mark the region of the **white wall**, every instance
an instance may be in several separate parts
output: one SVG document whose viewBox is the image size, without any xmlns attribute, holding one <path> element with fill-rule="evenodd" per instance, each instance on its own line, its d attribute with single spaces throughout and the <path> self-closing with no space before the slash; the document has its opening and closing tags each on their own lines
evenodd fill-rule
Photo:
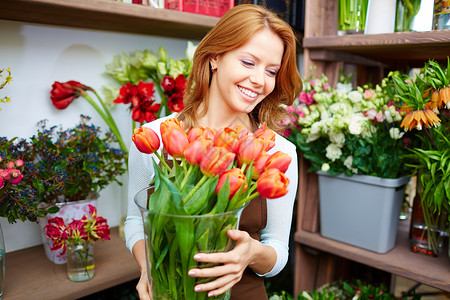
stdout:
<svg viewBox="0 0 450 300">
<path fill-rule="evenodd" d="M 103 85 L 116 83 L 105 74 L 105 65 L 111 62 L 113 56 L 125 52 L 148 49 L 157 52 L 159 46 L 165 47 L 171 57 L 175 59 L 184 57 L 187 40 L 93 30 L 41 25 L 10 21 L 0 20 L 0 69 L 11 67 L 13 81 L 0 91 L 0 97 L 9 96 L 12 101 L 6 104 L 0 102 L 0 136 L 30 138 L 36 131 L 36 123 L 43 119 L 48 119 L 48 125 L 61 125 L 66 128 L 77 124 L 81 113 L 92 117 L 92 123 L 108 130 L 107 126 L 86 101 L 82 98 L 77 98 L 66 110 L 58 110 L 54 108 L 49 97 L 52 83 L 58 81 L 75 80 L 92 87 L 100 93 Z M 7 252 L 41 244 L 39 225 L 30 222 L 9 224 L 5 218 L 0 218 L 3 230 Z M 102 192 L 97 207 L 100 215 L 106 218 L 111 226 L 118 226 L 122 216 L 126 215 L 126 187 L 121 187 L 114 183 Z M 111 112 L 122 134 L 128 146 L 131 138 L 131 117 L 125 105 L 119 105 Z"/>
</svg>

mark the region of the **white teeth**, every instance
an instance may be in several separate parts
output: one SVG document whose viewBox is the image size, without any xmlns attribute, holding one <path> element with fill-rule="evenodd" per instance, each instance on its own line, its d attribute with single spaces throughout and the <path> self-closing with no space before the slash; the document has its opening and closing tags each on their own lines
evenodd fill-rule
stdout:
<svg viewBox="0 0 450 300">
<path fill-rule="evenodd" d="M 246 95 L 250 97 L 255 98 L 258 94 L 254 92 L 251 91 L 239 86 L 240 91 Z"/>
</svg>

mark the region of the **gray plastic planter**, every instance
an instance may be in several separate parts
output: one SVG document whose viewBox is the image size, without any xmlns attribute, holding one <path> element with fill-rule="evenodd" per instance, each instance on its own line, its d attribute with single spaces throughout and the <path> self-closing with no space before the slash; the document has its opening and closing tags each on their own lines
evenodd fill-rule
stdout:
<svg viewBox="0 0 450 300">
<path fill-rule="evenodd" d="M 394 247 L 396 237 L 399 218 L 405 187 L 409 180 L 407 176 L 395 179 L 385 179 L 377 177 L 361 175 L 347 176 L 342 174 L 337 176 L 319 171 L 319 184 L 320 206 L 320 231 L 322 236 L 379 253 L 385 253 Z"/>
</svg>

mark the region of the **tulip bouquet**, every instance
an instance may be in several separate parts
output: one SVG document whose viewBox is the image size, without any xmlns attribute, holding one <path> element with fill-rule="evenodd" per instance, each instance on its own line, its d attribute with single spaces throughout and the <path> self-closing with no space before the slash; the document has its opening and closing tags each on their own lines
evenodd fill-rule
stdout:
<svg viewBox="0 0 450 300">
<path fill-rule="evenodd" d="M 342 76 L 335 89 L 330 86 L 327 79 L 324 75 L 320 78 L 313 78 L 305 81 L 304 90 L 294 105 L 286 107 L 289 118 L 284 121 L 284 125 L 288 125 L 288 130 L 283 134 L 301 149 L 305 158 L 312 164 L 310 170 L 315 171 L 320 170 L 335 175 L 343 173 L 349 176 L 354 174 L 375 176 L 385 178 L 396 178 L 407 174 L 403 155 L 406 151 L 405 146 L 408 140 L 406 135 L 400 128 L 401 117 L 399 108 L 396 104 L 400 101 L 391 95 L 387 83 L 387 79 L 383 80 L 381 85 L 372 88 L 368 85 L 353 89 L 347 78 Z"/>
<path fill-rule="evenodd" d="M 119 92 L 115 87 L 109 86 L 104 87 L 105 92 L 117 104 L 121 103 L 129 106 L 134 127 L 136 122 L 142 125 L 145 122 L 150 122 L 171 112 L 179 112 L 184 108 L 183 101 L 183 97 L 186 80 L 190 73 L 192 66 L 192 58 L 196 47 L 189 41 L 186 50 L 186 57 L 181 59 L 176 60 L 168 58 L 168 54 L 164 47 L 160 47 L 158 53 L 156 54 L 149 50 L 140 51 L 138 50 L 129 55 L 125 53 L 114 57 L 112 62 L 106 66 L 106 73 L 115 79 L 121 86 Z M 155 87 L 160 97 L 160 103 L 156 103 L 155 92 Z"/>
<path fill-rule="evenodd" d="M 153 291 L 157 299 L 207 299 L 207 292 L 199 293 L 194 292 L 195 279 L 187 275 L 189 269 L 199 266 L 193 258 L 194 254 L 201 251 L 218 252 L 229 250 L 232 244 L 227 235 L 229 229 L 236 228 L 239 218 L 220 218 L 230 212 L 242 210 L 250 201 L 259 195 L 265 198 L 277 198 L 286 194 L 289 181 L 285 174 L 292 158 L 280 151 L 270 154 L 266 153 L 274 146 L 275 134 L 264 125 L 252 134 L 245 128 L 238 125 L 215 130 L 203 127 L 195 127 L 185 133 L 182 122 L 175 119 L 169 119 L 161 123 L 160 130 L 163 147 L 160 150 L 160 139 L 156 132 L 145 126 L 136 128 L 132 138 L 139 152 L 153 154 L 159 159 L 160 165 L 153 159 L 155 174 L 152 183 L 154 192 L 147 196 L 146 190 L 144 205 L 137 203 L 140 208 L 148 211 L 147 215 L 143 214 L 145 231 L 147 238 L 147 251 L 150 268 L 148 273 L 150 282 L 154 282 Z M 165 153 L 171 156 L 174 160 L 165 160 Z M 218 217 L 209 223 L 205 217 L 210 217 Z M 169 217 L 174 215 L 183 217 L 179 219 Z M 199 216 L 199 219 L 189 217 Z"/>
<path fill-rule="evenodd" d="M 48 220 L 48 224 L 44 228 L 45 234 L 53 243 L 51 250 L 55 251 L 62 250 L 61 255 L 65 254 L 67 248 L 76 245 L 75 250 L 76 259 L 80 261 L 83 267 L 85 274 L 89 277 L 93 277 L 93 256 L 92 247 L 92 243 L 98 240 L 110 240 L 110 229 L 107 223 L 107 220 L 102 217 L 97 215 L 97 211 L 95 207 L 89 204 L 89 216 L 85 214 L 80 220 L 73 220 L 69 223 L 65 224 L 64 219 L 60 217 L 55 217 Z"/>
</svg>

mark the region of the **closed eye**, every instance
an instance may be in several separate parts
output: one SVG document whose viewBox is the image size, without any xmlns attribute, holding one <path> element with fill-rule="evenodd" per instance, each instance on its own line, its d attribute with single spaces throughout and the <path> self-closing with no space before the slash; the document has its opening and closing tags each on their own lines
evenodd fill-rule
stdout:
<svg viewBox="0 0 450 300">
<path fill-rule="evenodd" d="M 269 76 L 273 77 L 277 76 L 278 72 L 277 74 L 277 71 L 273 70 L 267 70 L 266 72 Z"/>
<path fill-rule="evenodd" d="M 254 66 L 254 63 L 251 61 L 247 60 L 243 60 L 241 61 L 244 66 L 250 67 Z"/>
</svg>

